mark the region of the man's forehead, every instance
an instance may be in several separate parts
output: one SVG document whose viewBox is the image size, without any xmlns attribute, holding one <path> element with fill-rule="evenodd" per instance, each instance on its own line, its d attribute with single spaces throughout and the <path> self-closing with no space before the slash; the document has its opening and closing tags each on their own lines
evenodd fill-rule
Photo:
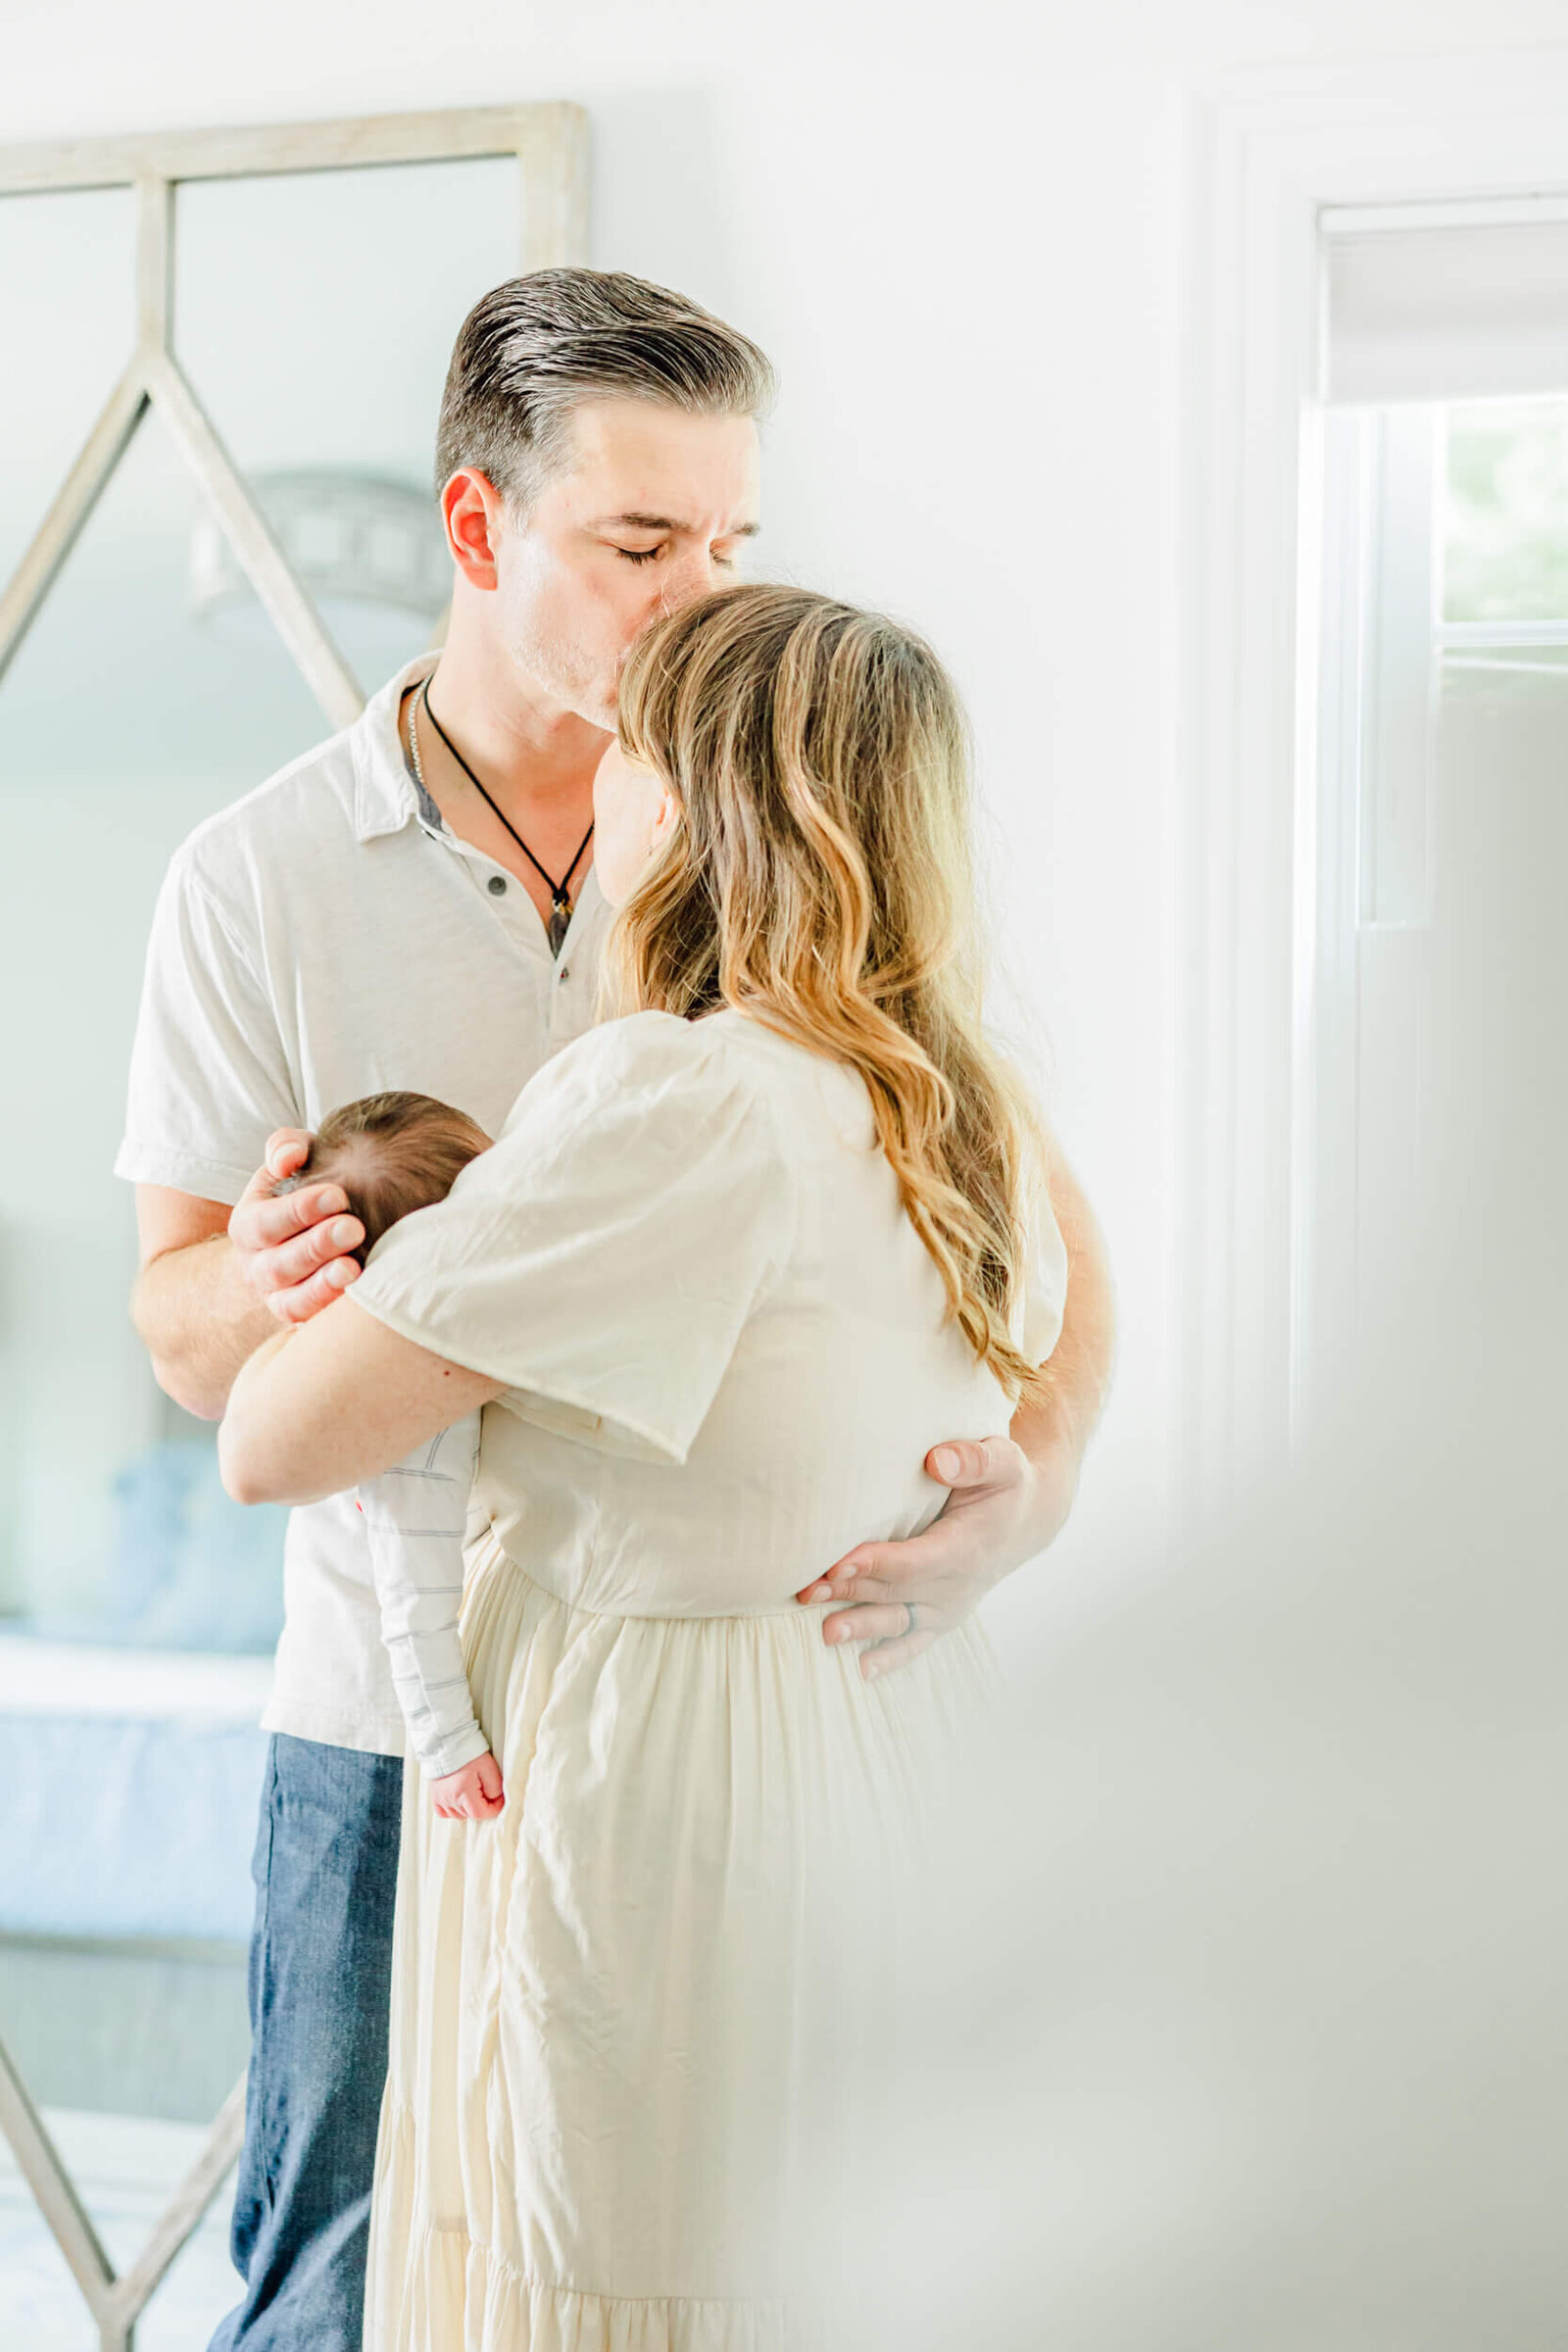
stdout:
<svg viewBox="0 0 1568 2352">
<path fill-rule="evenodd" d="M 719 524 L 737 531 L 755 529 L 760 468 L 757 429 L 751 418 L 728 416 L 695 416 L 649 401 L 589 403 L 573 417 L 573 450 L 564 482 L 577 516 L 590 527 L 669 528 L 702 532 Z"/>
</svg>

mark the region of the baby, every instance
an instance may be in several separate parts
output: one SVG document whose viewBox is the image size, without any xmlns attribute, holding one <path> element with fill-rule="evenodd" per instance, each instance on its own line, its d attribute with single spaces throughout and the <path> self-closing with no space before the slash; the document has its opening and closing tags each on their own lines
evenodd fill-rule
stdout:
<svg viewBox="0 0 1568 2352">
<path fill-rule="evenodd" d="M 503 1808 L 501 1770 L 474 1716 L 459 1637 L 465 1524 L 478 1450 L 478 1412 L 457 1422 L 400 1465 L 360 1486 L 385 1645 L 411 1744 L 439 1813 L 450 1818 L 490 1819 Z M 422 1094 L 388 1091 L 332 1111 L 317 1130 L 304 1167 L 277 1187 L 279 1193 L 325 1180 L 339 1185 L 366 1231 L 355 1255 L 362 1265 L 378 1238 L 403 1216 L 444 1198 L 463 1168 L 492 1142 L 465 1113 Z"/>
</svg>

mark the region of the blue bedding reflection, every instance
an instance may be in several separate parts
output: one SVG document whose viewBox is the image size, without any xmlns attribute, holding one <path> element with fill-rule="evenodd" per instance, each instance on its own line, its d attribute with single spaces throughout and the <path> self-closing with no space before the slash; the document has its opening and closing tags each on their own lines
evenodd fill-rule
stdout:
<svg viewBox="0 0 1568 2352">
<path fill-rule="evenodd" d="M 249 1657 L 193 1656 L 48 1642 L 10 1633 L 0 1642 L 0 1934 L 244 1939 L 251 1921 L 250 1860 L 266 1746 L 258 1722 L 270 1680 L 270 1661 Z"/>
<path fill-rule="evenodd" d="M 223 1491 L 212 1437 L 168 1440 L 147 1448 L 115 1477 L 116 1537 L 103 1602 L 89 1615 L 39 1611 L 28 1629 L 46 1638 L 230 1654 L 272 1652 L 281 1628 L 283 1538 L 288 1514 L 282 1507 L 236 1505 Z"/>
</svg>

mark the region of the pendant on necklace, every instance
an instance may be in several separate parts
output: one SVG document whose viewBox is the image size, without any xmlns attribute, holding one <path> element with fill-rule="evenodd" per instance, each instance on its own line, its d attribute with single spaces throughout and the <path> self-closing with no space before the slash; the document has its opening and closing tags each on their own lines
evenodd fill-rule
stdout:
<svg viewBox="0 0 1568 2352">
<path fill-rule="evenodd" d="M 558 958 L 564 943 L 571 918 L 571 908 L 569 901 L 559 897 L 554 903 L 547 926 L 547 934 L 552 956 Z"/>
</svg>

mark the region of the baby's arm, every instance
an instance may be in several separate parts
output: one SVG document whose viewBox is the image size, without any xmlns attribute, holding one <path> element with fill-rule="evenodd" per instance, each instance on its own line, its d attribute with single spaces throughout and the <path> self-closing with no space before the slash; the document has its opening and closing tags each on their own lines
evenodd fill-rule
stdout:
<svg viewBox="0 0 1568 2352">
<path fill-rule="evenodd" d="M 459 1635 L 465 1522 L 478 1450 L 479 1415 L 474 1412 L 420 1446 L 405 1462 L 361 1485 L 359 1495 L 367 1526 L 384 1641 L 412 1747 L 440 1814 L 491 1819 L 503 1803 L 500 1772 L 473 1712 Z"/>
</svg>

